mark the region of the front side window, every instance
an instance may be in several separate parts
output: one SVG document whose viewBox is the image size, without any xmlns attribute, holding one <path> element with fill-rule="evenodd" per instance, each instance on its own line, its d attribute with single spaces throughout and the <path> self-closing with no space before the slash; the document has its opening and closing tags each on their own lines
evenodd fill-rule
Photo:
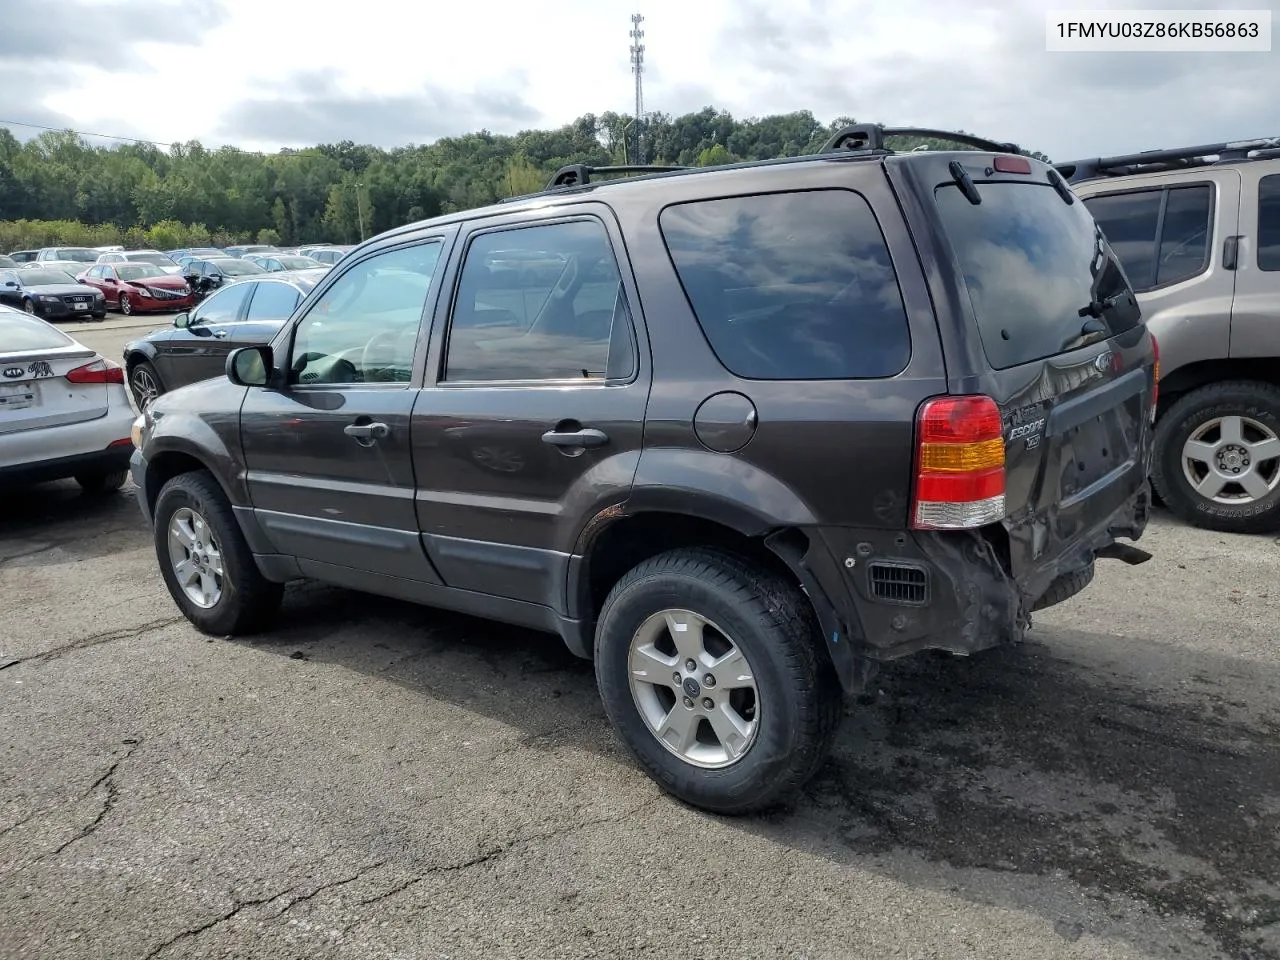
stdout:
<svg viewBox="0 0 1280 960">
<path fill-rule="evenodd" d="M 437 240 L 379 253 L 350 267 L 315 301 L 296 327 L 292 351 L 290 382 L 302 386 L 317 385 L 408 382 L 411 378 L 421 322 L 442 245 Z"/>
<path fill-rule="evenodd" d="M 1274 174 L 1260 178 L 1259 184 L 1258 233 L 1258 268 L 1265 271 L 1280 271 L 1280 174 Z"/>
<path fill-rule="evenodd" d="M 233 322 L 237 319 L 250 288 L 247 284 L 231 284 L 219 290 L 201 304 L 193 316 L 190 325 Z"/>
<path fill-rule="evenodd" d="M 498 381 L 627 379 L 634 373 L 635 351 L 617 263 L 604 225 L 593 219 L 500 230 L 477 235 L 468 247 L 451 313 L 444 379 L 454 381 Z"/>
<path fill-rule="evenodd" d="M 821 190 L 696 201 L 669 207 L 660 215 L 660 228 L 681 283 L 702 331 L 722 364 L 734 374 L 748 379 L 787 380 L 883 378 L 902 372 L 910 359 L 911 345 L 906 312 L 886 242 L 870 206 L 862 196 L 849 190 Z"/>
</svg>

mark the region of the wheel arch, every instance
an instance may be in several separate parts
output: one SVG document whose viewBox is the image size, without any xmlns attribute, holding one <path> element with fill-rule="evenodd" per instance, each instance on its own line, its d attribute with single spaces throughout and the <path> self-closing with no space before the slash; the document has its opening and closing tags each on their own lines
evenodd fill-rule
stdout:
<svg viewBox="0 0 1280 960">
<path fill-rule="evenodd" d="M 798 525 L 778 524 L 738 504 L 706 498 L 699 509 L 660 507 L 632 510 L 619 506 L 604 511 L 585 527 L 568 572 L 567 597 L 569 614 L 592 630 L 609 591 L 629 570 L 648 559 L 674 549 L 714 546 L 741 555 L 799 588 L 809 604 L 823 637 L 820 643 L 847 693 L 859 690 L 867 665 L 855 655 L 849 626 L 843 622 L 818 572 L 825 564 L 826 547 Z"/>
<path fill-rule="evenodd" d="M 1162 374 L 1160 379 L 1157 418 L 1162 417 L 1175 402 L 1185 395 L 1199 388 L 1220 382 L 1244 380 L 1254 380 L 1280 387 L 1280 357 L 1256 357 L 1252 358 L 1220 358 L 1192 362 Z"/>
</svg>

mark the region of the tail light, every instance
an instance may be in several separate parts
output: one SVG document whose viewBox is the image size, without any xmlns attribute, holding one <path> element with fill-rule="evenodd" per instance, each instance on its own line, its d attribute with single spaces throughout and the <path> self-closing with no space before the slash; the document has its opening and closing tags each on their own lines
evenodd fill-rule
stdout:
<svg viewBox="0 0 1280 960">
<path fill-rule="evenodd" d="M 1151 417 L 1151 422 L 1155 423 L 1159 391 L 1160 369 L 1160 355 L 1158 341 L 1154 334 L 1148 334 L 1151 336 L 1152 348 L 1154 357 L 1153 368 L 1153 383 Z"/>
<path fill-rule="evenodd" d="M 996 402 L 985 396 L 934 397 L 921 407 L 917 420 L 917 463 L 912 510 L 912 526 L 916 529 L 969 529 L 1000 521 L 1005 515 L 1005 455 L 1002 420 Z"/>
<path fill-rule="evenodd" d="M 68 371 L 65 375 L 66 381 L 76 384 L 124 384 L 124 370 L 119 366 L 104 359 L 100 359 Z"/>
</svg>

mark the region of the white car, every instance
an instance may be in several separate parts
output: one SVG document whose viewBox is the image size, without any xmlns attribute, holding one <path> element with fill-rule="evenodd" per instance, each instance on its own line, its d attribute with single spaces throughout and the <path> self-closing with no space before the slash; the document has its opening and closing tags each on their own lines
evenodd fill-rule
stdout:
<svg viewBox="0 0 1280 960">
<path fill-rule="evenodd" d="M 181 269 L 180 265 L 160 251 L 147 249 L 126 251 L 121 249 L 102 253 L 97 259 L 96 264 L 137 263 L 145 263 L 158 267 L 165 275 L 175 275 L 180 273 Z"/>
<path fill-rule="evenodd" d="M 22 485 L 72 477 L 88 492 L 116 490 L 126 481 L 132 451 L 131 429 L 135 418 L 126 389 L 123 369 L 43 320 L 6 306 L 0 306 L 0 486 Z"/>
</svg>

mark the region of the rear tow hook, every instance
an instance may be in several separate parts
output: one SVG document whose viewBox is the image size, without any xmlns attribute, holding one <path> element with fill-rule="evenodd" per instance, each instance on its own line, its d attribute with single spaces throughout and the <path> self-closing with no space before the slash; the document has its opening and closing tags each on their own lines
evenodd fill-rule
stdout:
<svg viewBox="0 0 1280 960">
<path fill-rule="evenodd" d="M 1139 565 L 1151 559 L 1153 555 L 1141 549 L 1131 545 L 1116 542 L 1098 550 L 1095 555 L 1100 558 L 1118 559 L 1130 565 Z"/>
</svg>

